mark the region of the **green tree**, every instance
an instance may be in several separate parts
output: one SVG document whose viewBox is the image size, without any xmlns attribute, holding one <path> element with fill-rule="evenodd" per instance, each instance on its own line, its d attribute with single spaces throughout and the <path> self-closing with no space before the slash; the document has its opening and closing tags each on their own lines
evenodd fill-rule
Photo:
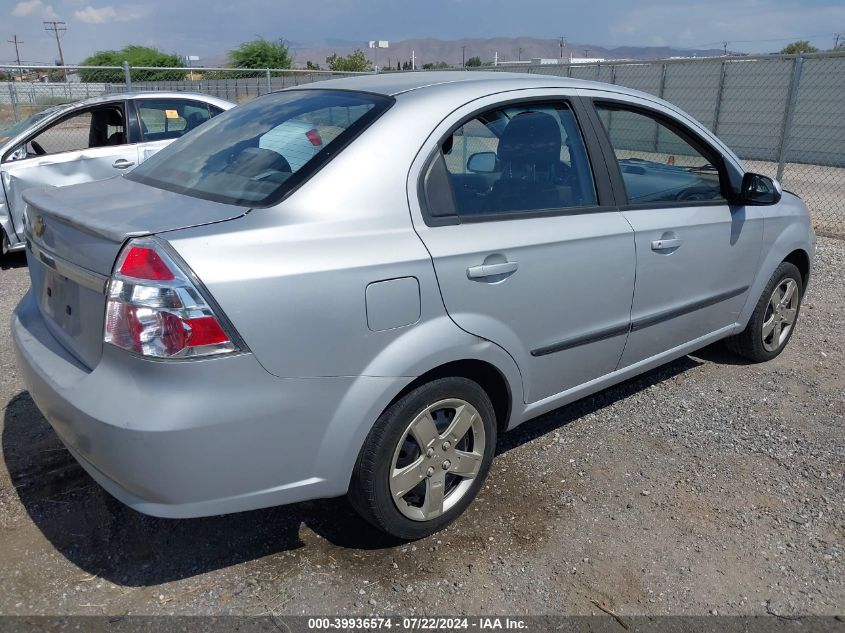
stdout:
<svg viewBox="0 0 845 633">
<path fill-rule="evenodd" d="M 118 51 L 113 50 L 99 51 L 82 62 L 82 66 L 121 66 L 125 60 L 133 67 L 138 66 L 160 68 L 171 68 L 183 66 L 183 60 L 178 55 L 165 53 L 157 49 L 138 45 L 129 45 Z M 80 79 L 85 82 L 120 83 L 124 81 L 124 74 L 122 69 L 81 69 L 79 73 Z M 148 81 L 179 80 L 184 79 L 185 71 L 147 70 L 133 70 L 131 74 L 134 81 Z"/>
<path fill-rule="evenodd" d="M 338 56 L 336 53 L 326 58 L 326 63 L 332 71 L 351 72 L 360 72 L 371 71 L 373 68 L 372 62 L 368 59 L 362 50 L 359 49 L 346 56 Z"/>
<path fill-rule="evenodd" d="M 434 63 L 429 63 L 423 64 L 422 68 L 426 70 L 447 69 L 451 67 L 448 63 L 441 61 Z"/>
<path fill-rule="evenodd" d="M 466 60 L 466 67 L 482 67 L 482 62 L 481 58 L 477 56 L 473 56 Z"/>
<path fill-rule="evenodd" d="M 275 69 L 290 68 L 291 60 L 288 48 L 283 40 L 271 41 L 261 38 L 241 43 L 236 49 L 229 52 L 228 56 L 230 65 L 239 68 L 270 68 Z"/>
<path fill-rule="evenodd" d="M 315 64 L 311 61 L 309 59 L 306 63 L 306 69 L 309 70 L 314 70 L 316 71 L 321 70 L 321 66 L 319 64 Z"/>
<path fill-rule="evenodd" d="M 818 48 L 813 46 L 806 40 L 801 40 L 799 41 L 793 42 L 784 47 L 780 52 L 783 54 L 790 54 L 813 53 L 818 52 Z"/>
</svg>

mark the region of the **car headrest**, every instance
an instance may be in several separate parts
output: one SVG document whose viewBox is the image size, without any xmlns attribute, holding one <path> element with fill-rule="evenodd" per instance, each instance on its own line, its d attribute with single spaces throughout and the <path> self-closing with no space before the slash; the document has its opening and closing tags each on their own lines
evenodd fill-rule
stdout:
<svg viewBox="0 0 845 633">
<path fill-rule="evenodd" d="M 502 163 L 519 164 L 550 165 L 560 161 L 561 147 L 561 139 L 560 128 L 556 119 L 550 114 L 539 112 L 524 112 L 515 116 L 507 125 L 500 138 L 497 153 L 498 158 Z"/>
</svg>

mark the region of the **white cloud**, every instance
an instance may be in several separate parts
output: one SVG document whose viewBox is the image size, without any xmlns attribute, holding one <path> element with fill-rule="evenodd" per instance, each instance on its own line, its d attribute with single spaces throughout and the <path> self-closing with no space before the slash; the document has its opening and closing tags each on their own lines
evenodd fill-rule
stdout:
<svg viewBox="0 0 845 633">
<path fill-rule="evenodd" d="M 44 3 L 42 0 L 24 0 L 17 3 L 12 12 L 13 15 L 19 17 L 30 16 L 34 16 L 50 20 L 57 19 L 58 16 L 52 6 Z"/>
<path fill-rule="evenodd" d="M 134 20 L 143 17 L 149 13 L 149 8 L 144 6 L 128 6 L 117 9 L 110 5 L 108 5 L 98 8 L 88 5 L 84 9 L 75 11 L 74 14 L 75 18 L 83 22 L 94 24 L 101 24 L 111 22 L 120 22 Z M 42 0 L 29 0 L 39 2 Z"/>
</svg>

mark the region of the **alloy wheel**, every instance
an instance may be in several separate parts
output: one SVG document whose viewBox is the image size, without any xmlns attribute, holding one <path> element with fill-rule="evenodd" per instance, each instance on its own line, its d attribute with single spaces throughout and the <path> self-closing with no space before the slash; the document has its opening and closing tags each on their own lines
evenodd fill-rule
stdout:
<svg viewBox="0 0 845 633">
<path fill-rule="evenodd" d="M 799 302 L 800 298 L 796 281 L 790 278 L 786 278 L 775 287 L 769 300 L 763 321 L 762 330 L 762 340 L 764 349 L 770 352 L 777 351 L 787 340 L 796 320 Z"/>
<path fill-rule="evenodd" d="M 428 406 L 413 419 L 404 432 L 393 454 L 389 476 L 390 493 L 396 506 L 405 517 L 417 521 L 425 521 L 438 517 L 451 508 L 468 492 L 482 465 L 486 440 L 483 420 L 475 407 L 462 399 L 445 399 Z"/>
</svg>

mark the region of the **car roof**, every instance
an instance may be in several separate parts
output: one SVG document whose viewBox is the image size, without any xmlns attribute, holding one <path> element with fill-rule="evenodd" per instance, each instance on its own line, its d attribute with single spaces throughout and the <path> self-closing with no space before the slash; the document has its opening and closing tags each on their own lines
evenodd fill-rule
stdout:
<svg viewBox="0 0 845 633">
<path fill-rule="evenodd" d="M 365 74 L 317 82 L 300 88 L 353 90 L 393 96 L 416 91 L 427 91 L 431 89 L 449 87 L 476 91 L 480 94 L 515 89 L 556 87 L 562 88 L 602 89 L 636 95 L 642 93 L 615 85 L 552 75 L 490 71 L 424 71 L 395 73 Z"/>
<path fill-rule="evenodd" d="M 185 98 L 198 100 L 211 103 L 222 104 L 229 106 L 233 106 L 234 104 L 225 100 L 205 94 L 199 93 L 179 91 L 141 91 L 133 92 L 125 92 L 105 94 L 74 102 L 68 105 L 78 106 L 83 105 L 89 105 L 114 101 L 120 101 L 128 99 L 158 99 Z"/>
</svg>

